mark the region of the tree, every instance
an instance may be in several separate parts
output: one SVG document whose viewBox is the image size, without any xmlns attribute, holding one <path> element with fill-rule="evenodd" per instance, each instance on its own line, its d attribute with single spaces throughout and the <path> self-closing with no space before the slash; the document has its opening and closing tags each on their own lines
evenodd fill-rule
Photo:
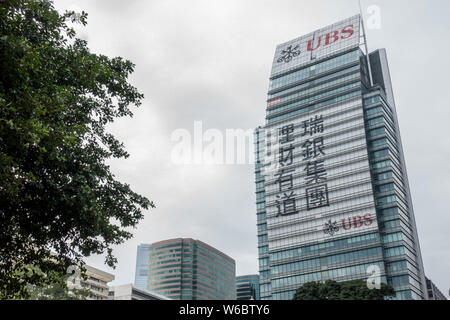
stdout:
<svg viewBox="0 0 450 320">
<path fill-rule="evenodd" d="M 76 288 L 76 287 L 69 289 L 67 285 L 67 281 L 69 280 L 69 274 L 62 275 L 58 273 L 53 275 L 54 282 L 44 286 L 39 287 L 33 286 L 29 286 L 29 299 L 34 300 L 86 300 L 91 294 L 89 290 L 84 288 Z"/>
<path fill-rule="evenodd" d="M 120 244 L 133 236 L 128 228 L 134 228 L 143 217 L 143 210 L 154 207 L 153 202 L 133 191 L 130 186 L 117 180 L 106 163 L 109 158 L 128 158 L 124 145 L 106 130 L 106 126 L 118 117 L 133 116 L 129 106 L 140 106 L 143 95 L 126 80 L 134 70 L 134 64 L 120 57 L 112 58 L 90 52 L 86 41 L 77 38 L 71 23 L 86 25 L 87 14 L 68 11 L 63 14 L 57 13 L 51 0 L 5 0 L 0 2 L 0 241 L 0 298 L 26 298 L 29 294 L 26 284 L 38 286 L 53 283 L 51 272 L 63 274 L 70 264 L 82 265 L 84 256 L 95 254 L 106 254 L 105 264 L 113 267 L 117 261 L 110 246 Z M 29 270 L 30 264 L 38 269 Z"/>
<path fill-rule="evenodd" d="M 382 283 L 380 289 L 369 289 L 365 280 L 355 280 L 343 282 L 337 282 L 332 280 L 328 280 L 324 282 L 309 282 L 304 284 L 298 289 L 294 295 L 293 300 L 384 300 L 385 297 L 390 297 L 395 296 L 395 292 L 392 286 Z"/>
</svg>

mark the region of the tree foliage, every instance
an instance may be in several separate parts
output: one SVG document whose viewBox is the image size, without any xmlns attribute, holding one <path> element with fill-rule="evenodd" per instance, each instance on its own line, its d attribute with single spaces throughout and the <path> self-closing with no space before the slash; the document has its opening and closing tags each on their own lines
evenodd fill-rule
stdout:
<svg viewBox="0 0 450 320">
<path fill-rule="evenodd" d="M 68 287 L 67 283 L 69 280 L 70 274 L 63 274 L 51 272 L 51 277 L 52 281 L 46 285 L 38 287 L 39 286 L 28 286 L 29 293 L 28 298 L 31 300 L 86 300 L 91 294 L 89 290 L 84 288 L 76 288 L 78 287 L 70 288 Z"/>
<path fill-rule="evenodd" d="M 111 58 L 104 55 L 91 53 L 85 40 L 76 38 L 72 23 L 86 24 L 88 14 L 71 12 L 57 13 L 51 0 L 0 0 L 0 244 L 0 298 L 26 297 L 25 283 L 40 285 L 46 282 L 44 275 L 55 270 L 64 273 L 68 265 L 82 263 L 83 256 L 106 253 L 106 264 L 112 266 L 117 262 L 110 246 L 119 244 L 132 237 L 127 228 L 136 226 L 143 217 L 143 210 L 155 206 L 151 201 L 133 191 L 128 184 L 120 182 L 115 178 L 106 162 L 109 158 L 128 158 L 124 145 L 104 128 L 117 117 L 132 116 L 131 106 L 139 106 L 144 96 L 127 81 L 135 66 L 121 57 Z M 31 264 L 42 272 L 27 270 Z M 50 260 L 50 251 L 57 253 Z"/>
<path fill-rule="evenodd" d="M 337 282 L 332 280 L 328 280 L 324 282 L 309 282 L 304 284 L 299 288 L 297 290 L 292 300 L 384 300 L 385 297 L 395 296 L 395 292 L 392 286 L 382 283 L 380 289 L 369 289 L 365 280 L 355 280 L 343 282 Z"/>
</svg>

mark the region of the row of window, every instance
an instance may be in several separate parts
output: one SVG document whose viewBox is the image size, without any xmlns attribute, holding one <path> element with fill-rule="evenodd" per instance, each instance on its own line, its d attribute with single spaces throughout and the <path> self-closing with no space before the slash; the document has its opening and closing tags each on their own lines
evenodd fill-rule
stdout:
<svg viewBox="0 0 450 320">
<path fill-rule="evenodd" d="M 394 195 L 388 195 L 390 196 L 381 197 L 376 199 L 376 205 L 383 205 L 391 203 L 396 201 L 396 196 Z"/>
<path fill-rule="evenodd" d="M 383 138 L 375 140 L 372 141 L 368 144 L 369 148 L 375 148 L 381 145 L 383 145 L 387 143 L 387 138 Z"/>
<path fill-rule="evenodd" d="M 381 102 L 383 101 L 379 95 L 375 95 L 377 96 L 374 96 L 364 99 L 363 102 L 364 105 L 369 105 L 377 102 Z"/>
<path fill-rule="evenodd" d="M 267 116 L 270 116 L 276 113 L 290 109 L 292 109 L 301 105 L 318 100 L 325 97 L 335 95 L 335 94 L 343 92 L 353 88 L 360 87 L 360 82 L 358 81 L 353 83 L 352 83 L 345 86 L 338 87 L 338 88 L 321 93 L 310 97 L 295 101 L 295 102 L 284 105 L 273 109 L 267 110 Z"/>
<path fill-rule="evenodd" d="M 286 291 L 277 293 L 273 293 L 272 295 L 272 299 L 275 300 L 292 300 L 295 294 L 296 290 L 288 290 L 290 291 Z"/>
<path fill-rule="evenodd" d="M 267 230 L 267 225 L 268 224 L 265 223 L 257 225 L 257 230 L 258 232 L 262 232 Z"/>
<path fill-rule="evenodd" d="M 270 91 L 280 88 L 286 85 L 301 81 L 308 78 L 312 75 L 316 75 L 336 68 L 347 64 L 353 62 L 359 61 L 359 50 L 357 51 L 353 51 L 348 53 L 319 63 L 299 70 L 280 77 L 274 79 L 270 81 L 269 90 Z"/>
<path fill-rule="evenodd" d="M 180 274 L 181 270 L 182 269 L 177 269 L 180 270 L 178 273 L 174 274 L 165 275 L 156 277 L 154 276 L 153 275 L 150 279 L 150 282 L 159 280 L 163 279 L 167 279 L 180 278 L 183 276 Z"/>
<path fill-rule="evenodd" d="M 256 207 L 257 205 L 257 210 L 261 209 L 265 209 L 265 202 L 260 202 L 262 203 L 257 203 L 257 204 Z"/>
<path fill-rule="evenodd" d="M 265 279 L 269 279 L 270 277 L 270 270 L 263 270 L 265 271 L 260 271 L 260 280 L 263 281 Z"/>
<path fill-rule="evenodd" d="M 402 246 L 397 246 L 399 247 L 388 248 L 384 250 L 384 256 L 386 257 L 390 257 L 399 256 L 405 254 L 405 248 Z"/>
<path fill-rule="evenodd" d="M 262 246 L 258 248 L 258 252 L 260 256 L 261 255 L 268 253 L 268 246 L 266 245 L 264 246 Z"/>
<path fill-rule="evenodd" d="M 396 220 L 392 220 L 383 222 L 382 221 L 379 225 L 381 231 L 384 231 L 390 229 L 391 229 L 402 226 L 401 225 L 401 221 L 398 219 L 394 219 Z"/>
<path fill-rule="evenodd" d="M 220 276 L 227 279 L 231 276 L 234 270 L 229 270 L 221 264 L 217 263 L 212 265 L 208 268 L 203 267 L 203 265 L 196 264 L 189 263 L 191 264 L 181 264 L 181 267 L 184 273 L 191 272 L 194 270 L 194 273 L 201 273 L 207 276 L 212 273 L 212 278 L 216 278 L 216 277 Z M 160 266 L 152 268 L 151 271 L 151 275 L 162 274 L 158 272 L 154 273 L 152 271 L 157 271 L 161 269 L 172 268 L 180 268 L 180 263 L 176 264 L 173 264 Z"/>
<path fill-rule="evenodd" d="M 341 79 L 336 80 L 308 89 L 289 95 L 285 97 L 276 99 L 276 104 L 280 104 L 282 102 L 287 102 L 292 100 L 297 99 L 296 101 L 288 104 L 277 107 L 268 107 L 267 115 L 271 115 L 290 108 L 296 106 L 307 103 L 311 101 L 318 100 L 324 97 L 332 95 L 361 85 L 360 84 L 359 74 L 353 74 L 355 75 L 348 76 Z M 344 86 L 341 85 L 340 87 L 317 94 L 316 93 L 323 90 L 334 86 L 341 83 L 342 84 L 348 81 L 357 79 L 358 80 Z M 306 98 L 300 99 L 302 97 Z"/>
<path fill-rule="evenodd" d="M 366 121 L 367 126 L 371 126 L 375 125 L 379 123 L 383 123 L 384 121 L 384 117 L 382 116 L 378 116 L 380 117 L 373 118 L 369 120 Z"/>
<path fill-rule="evenodd" d="M 261 268 L 265 267 L 269 265 L 269 258 L 265 257 L 266 258 L 260 258 L 259 261 L 259 267 Z"/>
<path fill-rule="evenodd" d="M 150 273 L 152 274 L 152 276 L 156 275 L 172 273 L 177 273 L 181 272 L 181 269 L 169 269 L 171 270 L 167 270 L 155 272 Z M 178 266 L 180 265 L 176 265 L 174 266 Z"/>
<path fill-rule="evenodd" d="M 382 149 L 384 150 L 380 150 L 373 152 L 370 153 L 370 159 L 372 160 L 378 158 L 385 157 L 389 155 L 389 149 Z"/>
<path fill-rule="evenodd" d="M 394 183 L 390 183 L 386 184 L 375 186 L 375 192 L 386 192 L 391 191 L 395 189 Z"/>
<path fill-rule="evenodd" d="M 379 181 L 389 179 L 393 177 L 393 172 L 391 171 L 386 171 L 388 172 L 384 172 L 374 175 L 374 179 L 375 181 Z"/>
<path fill-rule="evenodd" d="M 368 109 L 364 111 L 366 117 L 373 115 L 377 113 L 382 112 L 382 106 L 378 106 L 376 107 L 375 107 Z"/>
<path fill-rule="evenodd" d="M 403 236 L 402 232 L 396 232 L 398 233 L 394 233 L 383 235 L 382 238 L 382 242 L 385 243 L 394 242 L 403 240 Z"/>
<path fill-rule="evenodd" d="M 176 247 L 180 247 L 181 245 L 181 243 L 172 243 L 174 244 L 169 244 L 156 247 L 150 248 L 149 251 L 151 252 L 158 251 L 162 249 Z"/>
<path fill-rule="evenodd" d="M 149 260 L 150 261 L 150 265 L 152 265 L 152 261 L 160 261 L 169 258 L 181 257 L 184 254 L 180 253 L 174 253 L 172 254 L 168 254 L 160 256 L 154 257 L 151 256 Z M 192 254 L 189 255 L 192 256 Z"/>
<path fill-rule="evenodd" d="M 311 106 L 306 107 L 275 117 L 268 119 L 267 122 L 269 124 L 278 121 L 290 118 L 297 115 L 304 113 L 309 112 L 318 108 L 345 100 L 362 94 L 360 90 L 356 90 L 356 91 L 330 99 L 324 101 L 319 103 L 317 103 Z"/>
<path fill-rule="evenodd" d="M 231 262 L 215 252 L 209 249 L 199 245 L 190 243 L 183 243 L 178 243 L 170 244 L 152 248 L 150 250 L 150 256 L 159 255 L 166 252 L 180 252 L 181 250 L 181 246 L 185 247 L 189 247 L 192 249 L 186 248 L 183 249 L 184 252 L 192 252 L 196 251 L 196 254 L 204 257 L 208 260 L 216 261 L 220 261 L 221 264 L 226 265 L 232 268 Z M 163 249 L 170 248 L 174 247 L 180 247 L 180 248 L 165 251 L 160 251 Z M 160 259 L 161 257 L 157 258 Z"/>
<path fill-rule="evenodd" d="M 257 215 L 257 220 L 258 222 L 262 221 L 266 219 L 266 213 L 265 211 L 263 212 L 258 212 Z"/>
<path fill-rule="evenodd" d="M 276 98 L 281 95 L 285 95 L 290 93 L 301 89 L 304 88 L 315 85 L 317 83 L 321 83 L 328 80 L 329 79 L 342 76 L 342 75 L 353 72 L 359 70 L 359 66 L 357 65 L 334 73 L 314 79 L 305 83 L 280 91 L 277 92 L 273 94 L 268 94 L 268 101 L 272 100 Z"/>
<path fill-rule="evenodd" d="M 268 240 L 268 235 L 266 234 L 262 235 L 258 235 L 258 244 L 267 242 Z"/>
<path fill-rule="evenodd" d="M 378 233 L 369 233 L 371 234 L 360 235 L 348 238 L 330 241 L 319 244 L 310 245 L 298 248 L 285 250 L 277 252 L 270 253 L 270 260 L 275 261 L 297 257 L 298 257 L 315 253 L 343 248 L 375 242 L 379 240 L 379 236 Z"/>
<path fill-rule="evenodd" d="M 312 281 L 321 281 L 322 277 L 326 279 L 335 279 L 343 277 L 356 276 L 363 275 L 367 275 L 367 271 L 369 267 L 378 266 L 382 272 L 384 270 L 384 266 L 383 262 L 376 262 L 374 263 L 370 263 L 340 268 L 325 271 L 317 272 L 301 275 L 292 276 L 279 279 L 275 279 L 271 281 L 272 288 L 277 288 L 294 285 L 300 286 L 304 283 Z"/>
<path fill-rule="evenodd" d="M 158 265 L 161 265 L 171 263 L 181 262 L 183 260 L 180 258 L 176 259 L 171 259 L 160 261 L 159 261 L 149 264 L 150 267 L 152 267 L 152 269 L 165 268 L 167 267 L 165 266 L 161 267 Z"/>
<path fill-rule="evenodd" d="M 389 160 L 385 160 L 383 161 L 374 163 L 370 165 L 370 168 L 373 169 L 379 169 L 391 166 L 391 161 Z"/>
<path fill-rule="evenodd" d="M 374 137 L 380 135 L 382 135 L 386 133 L 386 131 L 385 127 L 380 127 L 375 129 L 369 130 L 367 133 L 367 135 L 370 139 L 370 137 Z"/>
<path fill-rule="evenodd" d="M 409 276 L 407 275 L 403 275 L 399 276 L 393 277 L 388 278 L 388 283 L 393 286 L 396 287 L 407 285 L 409 284 Z"/>
<path fill-rule="evenodd" d="M 405 300 L 418 299 L 422 299 L 418 297 L 414 292 L 414 296 L 413 293 L 411 290 L 405 290 L 403 291 L 398 291 L 397 290 L 395 299 L 398 300 Z M 414 297 L 415 295 L 415 299 Z"/>
<path fill-rule="evenodd" d="M 335 264 L 358 260 L 366 259 L 372 257 L 377 256 L 381 257 L 382 253 L 381 248 L 377 247 L 378 248 L 372 248 L 350 252 L 339 254 L 334 255 L 323 258 L 312 259 L 303 261 L 276 266 L 271 268 L 272 275 L 289 272 L 300 271 L 300 270 L 314 268 L 322 266 L 329 266 Z"/>
<path fill-rule="evenodd" d="M 402 261 L 397 261 L 386 264 L 386 271 L 389 273 L 397 272 L 407 270 L 407 261 L 405 260 L 400 260 Z"/>
</svg>

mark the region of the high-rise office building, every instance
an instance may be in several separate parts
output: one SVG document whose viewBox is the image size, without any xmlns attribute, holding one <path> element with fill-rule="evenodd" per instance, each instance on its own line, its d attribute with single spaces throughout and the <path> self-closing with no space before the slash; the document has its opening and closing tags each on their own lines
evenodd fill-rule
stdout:
<svg viewBox="0 0 450 320">
<path fill-rule="evenodd" d="M 244 275 L 236 277 L 236 294 L 237 300 L 260 300 L 259 293 L 259 275 L 253 274 L 251 275 Z"/>
<path fill-rule="evenodd" d="M 428 300 L 447 300 L 447 298 L 445 296 L 431 280 L 426 277 L 426 284 L 427 288 Z"/>
<path fill-rule="evenodd" d="M 140 244 L 137 248 L 136 266 L 135 271 L 135 277 L 134 286 L 137 288 L 147 290 L 147 285 L 149 266 L 149 250 L 150 244 Z"/>
<path fill-rule="evenodd" d="M 422 261 L 396 111 L 385 49 L 379 49 L 368 54 L 361 16 L 357 15 L 277 46 L 271 72 L 266 111 L 266 124 L 255 130 L 257 221 L 261 299 L 291 299 L 296 289 L 306 282 L 331 279 L 339 281 L 372 278 L 391 284 L 395 290 L 397 299 L 426 299 L 427 295 Z"/>
<path fill-rule="evenodd" d="M 234 300 L 236 296 L 235 280 L 236 272 L 235 261 L 227 255 L 203 242 L 197 240 L 181 238 L 177 238 L 154 243 L 148 246 L 148 275 L 146 281 L 147 285 L 145 289 L 167 297 L 172 299 L 195 300 Z M 141 268 L 142 264 L 136 267 L 136 275 L 138 272 L 138 268 Z"/>
</svg>

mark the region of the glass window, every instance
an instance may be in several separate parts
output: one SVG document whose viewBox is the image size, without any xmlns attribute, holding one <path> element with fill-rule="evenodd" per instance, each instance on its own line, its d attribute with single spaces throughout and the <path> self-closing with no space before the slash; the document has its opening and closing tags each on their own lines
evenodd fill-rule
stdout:
<svg viewBox="0 0 450 320">
<path fill-rule="evenodd" d="M 383 123 L 384 122 L 384 118 L 385 117 L 382 116 L 378 117 L 371 119 L 367 121 L 366 122 L 367 125 L 370 126 L 380 123 Z"/>
</svg>

